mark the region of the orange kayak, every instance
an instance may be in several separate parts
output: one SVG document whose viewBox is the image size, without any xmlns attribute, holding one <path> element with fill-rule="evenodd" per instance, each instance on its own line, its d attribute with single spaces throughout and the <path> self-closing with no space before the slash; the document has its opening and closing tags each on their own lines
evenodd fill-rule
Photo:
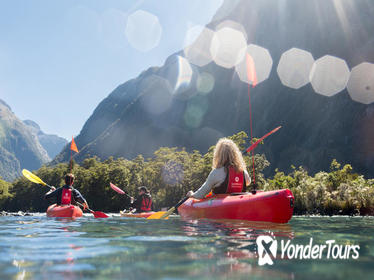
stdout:
<svg viewBox="0 0 374 280">
<path fill-rule="evenodd" d="M 208 219 L 230 219 L 254 221 L 260 221 L 278 223 L 287 223 L 291 218 L 293 214 L 294 198 L 292 192 L 286 188 L 281 190 L 268 191 L 264 192 L 258 190 L 256 194 L 248 193 L 218 194 L 208 198 L 200 199 L 190 198 L 180 206 L 179 205 L 178 211 L 182 218 L 193 219 L 205 218 Z"/>
<path fill-rule="evenodd" d="M 46 213 L 48 217 L 61 217 L 74 218 L 81 217 L 83 214 L 82 210 L 77 206 L 71 205 L 62 205 L 52 204 L 54 205 L 50 205 L 47 210 Z"/>
<path fill-rule="evenodd" d="M 121 217 L 125 217 L 140 218 L 146 218 L 155 213 L 157 213 L 153 211 L 149 212 L 135 213 L 128 213 L 121 211 L 120 210 Z"/>
</svg>

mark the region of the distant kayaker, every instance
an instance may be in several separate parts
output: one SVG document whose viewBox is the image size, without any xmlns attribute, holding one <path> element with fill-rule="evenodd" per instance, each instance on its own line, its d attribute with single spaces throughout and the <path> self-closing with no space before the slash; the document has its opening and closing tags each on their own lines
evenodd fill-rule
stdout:
<svg viewBox="0 0 374 280">
<path fill-rule="evenodd" d="M 84 209 L 89 208 L 87 203 L 85 199 L 78 190 L 74 189 L 72 186 L 76 177 L 72 174 L 70 173 L 65 176 L 65 185 L 56 189 L 55 186 L 54 188 L 53 186 L 49 192 L 45 194 L 45 199 L 55 198 L 56 200 L 56 204 L 59 205 L 64 205 L 75 204 L 75 201 L 79 202 L 83 205 Z"/>
<path fill-rule="evenodd" d="M 142 186 L 138 188 L 138 195 L 135 199 L 131 196 L 131 202 L 132 200 L 131 206 L 135 209 L 131 212 L 139 213 L 144 212 L 149 212 L 154 210 L 153 207 L 152 196 L 151 198 L 150 191 L 144 186 Z"/>
<path fill-rule="evenodd" d="M 192 197 L 200 199 L 205 197 L 211 191 L 215 194 L 219 194 L 241 192 L 245 191 L 246 186 L 250 186 L 251 180 L 247 171 L 244 160 L 240 151 L 236 144 L 231 140 L 227 138 L 220 138 L 215 147 L 213 157 L 212 170 L 205 182 L 196 192 L 190 191 L 187 194 L 188 197 Z"/>
</svg>

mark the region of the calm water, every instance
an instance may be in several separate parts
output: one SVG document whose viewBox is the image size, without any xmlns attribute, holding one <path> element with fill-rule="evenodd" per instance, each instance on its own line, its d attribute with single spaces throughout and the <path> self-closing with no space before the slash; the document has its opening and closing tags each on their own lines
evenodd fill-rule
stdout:
<svg viewBox="0 0 374 280">
<path fill-rule="evenodd" d="M 90 215 L 77 220 L 59 220 L 42 215 L 29 217 L 0 217 L 0 279 L 228 279 L 361 279 L 374 279 L 374 217 L 294 217 L 289 224 L 283 225 L 243 222 L 191 221 L 182 221 L 178 216 L 167 220 L 148 220 L 114 217 L 106 219 L 95 219 Z M 295 259 L 281 256 L 282 251 L 281 244 L 290 241 L 292 247 L 297 244 L 307 246 L 311 237 L 313 246 L 324 244 L 329 240 L 334 240 L 343 248 L 356 245 L 360 246 L 358 259 L 353 259 L 351 250 L 349 259 L 335 259 L 326 257 L 326 249 L 321 259 Z M 260 266 L 257 251 L 256 238 L 263 235 L 276 239 L 278 248 L 276 258 L 271 258 L 273 265 Z M 337 247 L 335 254 L 339 252 Z"/>
</svg>

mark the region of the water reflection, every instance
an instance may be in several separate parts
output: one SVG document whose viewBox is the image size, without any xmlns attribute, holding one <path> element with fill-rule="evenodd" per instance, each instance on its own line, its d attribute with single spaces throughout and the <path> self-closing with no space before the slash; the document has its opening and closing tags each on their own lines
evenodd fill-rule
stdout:
<svg viewBox="0 0 374 280">
<path fill-rule="evenodd" d="M 220 220 L 182 220 L 175 215 L 168 220 L 152 220 L 124 218 L 117 217 L 99 220 L 83 216 L 79 221 L 63 222 L 53 219 L 29 217 L 0 219 L 0 279 L 24 278 L 45 279 L 167 279 L 246 279 L 250 278 L 267 279 L 314 278 L 347 279 L 347 275 L 357 275 L 362 279 L 367 278 L 373 270 L 372 265 L 374 254 L 372 247 L 372 235 L 374 223 L 372 218 L 330 217 L 294 217 L 289 224 Z M 339 244 L 359 244 L 361 248 L 358 261 L 326 259 L 320 260 L 280 259 L 280 250 L 273 265 L 259 266 L 258 261 L 256 240 L 259 235 L 275 238 L 278 242 L 290 240 L 294 244 L 307 245 L 312 236 L 314 244 L 321 244 L 333 238 Z M 25 238 L 29 233 L 32 238 Z"/>
<path fill-rule="evenodd" d="M 212 248 L 222 248 L 222 250 L 207 250 L 207 247 L 202 250 L 196 250 L 187 253 L 187 257 L 192 260 L 215 260 L 213 264 L 207 268 L 214 274 L 218 272 L 226 277 L 231 277 L 238 274 L 250 273 L 251 276 L 268 277 L 277 277 L 277 279 L 293 279 L 293 273 L 286 273 L 278 270 L 261 267 L 257 264 L 258 257 L 257 252 L 256 240 L 259 235 L 270 235 L 278 238 L 289 239 L 293 239 L 295 235 L 290 224 L 279 224 L 263 222 L 235 221 L 229 220 L 184 220 L 185 224 L 181 227 L 187 236 L 203 236 L 208 237 L 210 242 L 212 242 Z"/>
<path fill-rule="evenodd" d="M 206 220 L 202 219 L 198 220 L 194 220 L 184 219 L 185 224 L 182 228 L 186 234 L 190 236 L 195 235 L 204 235 L 213 233 L 217 235 L 222 236 L 235 237 L 235 239 L 243 239 L 248 240 L 252 242 L 256 239 L 258 235 L 270 235 L 278 237 L 287 238 L 291 239 L 294 238 L 294 233 L 290 224 L 283 224 L 264 222 L 249 221 L 233 220 Z"/>
</svg>

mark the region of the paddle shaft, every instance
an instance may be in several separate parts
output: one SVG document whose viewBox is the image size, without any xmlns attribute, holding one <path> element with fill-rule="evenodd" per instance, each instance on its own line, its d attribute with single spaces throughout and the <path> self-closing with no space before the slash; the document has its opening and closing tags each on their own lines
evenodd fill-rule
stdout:
<svg viewBox="0 0 374 280">
<path fill-rule="evenodd" d="M 123 195 L 124 195 L 130 199 L 133 198 L 125 192 Z"/>
<path fill-rule="evenodd" d="M 78 205 L 83 208 L 84 208 L 84 205 L 76 201 L 77 205 Z M 92 213 L 96 212 L 90 209 L 91 208 L 86 207 L 86 209 L 90 211 Z"/>
<path fill-rule="evenodd" d="M 181 200 L 175 205 L 165 212 L 166 211 L 160 211 L 153 214 L 146 218 L 149 219 L 167 219 L 169 215 L 170 215 L 182 204 L 189 198 L 187 197 L 186 197 Z"/>
<path fill-rule="evenodd" d="M 257 145 L 267 137 L 277 131 L 282 127 L 280 126 L 276 128 L 266 134 L 258 140 L 253 144 L 247 148 L 247 149 L 242 152 L 242 154 L 245 154 L 251 151 L 255 148 L 257 147 Z"/>
<path fill-rule="evenodd" d="M 50 188 L 50 189 L 55 188 L 56 190 L 56 188 L 47 184 L 44 185 Z"/>
<path fill-rule="evenodd" d="M 122 195 L 124 195 L 129 198 L 131 198 L 129 199 L 133 198 L 124 191 L 112 183 L 110 183 L 110 187 L 116 192 Z"/>
<path fill-rule="evenodd" d="M 185 197 L 177 203 L 174 207 L 176 209 L 186 201 L 190 198 L 189 197 Z"/>
</svg>

